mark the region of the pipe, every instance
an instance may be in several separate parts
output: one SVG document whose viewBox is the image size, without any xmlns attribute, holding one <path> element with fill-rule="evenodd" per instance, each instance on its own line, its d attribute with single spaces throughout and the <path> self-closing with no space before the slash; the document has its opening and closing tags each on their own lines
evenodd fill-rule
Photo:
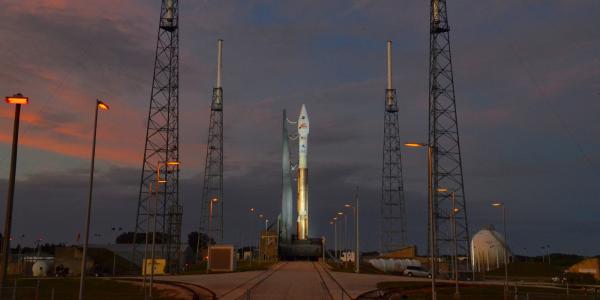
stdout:
<svg viewBox="0 0 600 300">
<path fill-rule="evenodd" d="M 222 54 L 223 40 L 221 39 L 219 39 L 217 45 L 218 50 L 217 57 L 217 77 L 216 88 L 220 88 L 222 87 L 221 83 L 222 71 Z"/>
<path fill-rule="evenodd" d="M 387 90 L 392 89 L 392 42 L 393 41 L 389 40 L 387 42 Z"/>
</svg>

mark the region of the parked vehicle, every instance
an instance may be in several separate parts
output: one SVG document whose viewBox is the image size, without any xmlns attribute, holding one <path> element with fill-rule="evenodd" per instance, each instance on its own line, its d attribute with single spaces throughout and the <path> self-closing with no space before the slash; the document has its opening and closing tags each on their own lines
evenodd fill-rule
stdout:
<svg viewBox="0 0 600 300">
<path fill-rule="evenodd" d="M 424 277 L 431 278 L 431 274 L 429 271 L 417 266 L 407 266 L 405 270 L 403 271 L 403 275 L 410 277 Z"/>
</svg>

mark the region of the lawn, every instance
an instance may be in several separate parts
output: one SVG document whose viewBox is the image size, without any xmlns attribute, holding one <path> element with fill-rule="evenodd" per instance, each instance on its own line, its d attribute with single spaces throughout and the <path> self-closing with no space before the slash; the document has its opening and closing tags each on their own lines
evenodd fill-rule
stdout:
<svg viewBox="0 0 600 300">
<path fill-rule="evenodd" d="M 378 288 L 387 291 L 387 295 L 407 296 L 410 299 L 425 299 L 429 300 L 431 297 L 431 283 L 427 282 L 382 282 L 378 284 Z M 481 285 L 468 285 L 461 285 L 461 300 L 474 300 L 478 299 L 495 300 L 503 300 L 503 286 Z M 519 299 L 541 300 L 546 299 L 567 299 L 566 289 L 539 288 L 531 287 L 518 287 L 516 292 L 520 297 Z M 451 284 L 438 284 L 437 289 L 438 299 L 443 300 L 448 299 L 452 299 L 456 288 Z M 569 300 L 590 300 L 595 299 L 592 293 L 587 294 L 582 290 L 569 290 Z M 515 299 L 515 290 L 513 286 L 510 289 L 510 299 Z"/>
<path fill-rule="evenodd" d="M 96 278 L 90 278 L 85 280 L 85 300 L 104 300 L 108 299 L 115 300 L 144 300 L 143 292 L 141 285 L 132 283 Z M 53 299 L 60 300 L 74 300 L 78 299 L 79 283 L 79 278 L 44 278 L 39 281 L 39 300 L 49 300 Z M 36 287 L 38 283 L 37 279 L 22 278 L 17 280 L 16 298 L 12 298 L 14 288 L 11 288 L 2 295 L 2 299 L 6 299 L 27 300 L 36 299 Z M 174 299 L 171 297 L 167 296 L 167 291 L 160 291 L 155 288 L 155 299 Z M 14 287 L 14 280 L 12 280 L 10 285 Z M 54 292 L 54 298 L 51 297 Z"/>
</svg>

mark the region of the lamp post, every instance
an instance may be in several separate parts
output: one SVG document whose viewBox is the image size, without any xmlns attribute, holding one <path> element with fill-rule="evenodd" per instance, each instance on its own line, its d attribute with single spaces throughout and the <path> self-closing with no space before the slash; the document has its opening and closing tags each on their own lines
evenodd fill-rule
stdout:
<svg viewBox="0 0 600 300">
<path fill-rule="evenodd" d="M 154 200 L 153 225 L 152 243 L 151 250 L 151 266 L 149 288 L 149 295 L 151 299 L 153 296 L 152 291 L 153 287 L 155 263 L 155 247 L 156 241 L 157 219 L 158 205 L 160 188 L 160 184 L 166 184 L 168 179 L 162 179 L 160 175 L 162 167 L 177 166 L 181 165 L 179 161 L 165 161 L 163 162 L 158 162 L 157 166 L 155 184 L 156 182 L 156 187 Z M 161 238 L 161 242 L 165 243 L 164 242 L 164 234 Z M 168 175 L 168 169 L 166 173 Z"/>
<path fill-rule="evenodd" d="M 10 249 L 10 241 L 12 222 L 12 215 L 14 199 L 14 193 L 18 145 L 19 126 L 21 105 L 28 104 L 29 98 L 22 95 L 19 93 L 5 98 L 6 103 L 11 104 L 15 104 L 15 112 L 13 130 L 13 134 L 9 180 L 5 212 L 2 249 L 2 266 L 0 269 L 0 281 L 1 287 L 6 287 L 6 278 L 8 267 L 8 261 Z"/>
<path fill-rule="evenodd" d="M 109 110 L 109 106 L 103 102 L 97 99 L 95 107 L 95 114 L 93 136 L 92 148 L 91 163 L 90 173 L 89 190 L 87 208 L 87 212 L 85 222 L 84 242 L 82 254 L 81 266 L 81 270 L 79 290 L 79 295 L 78 299 L 81 300 L 83 299 L 84 287 L 84 279 L 86 271 L 87 254 L 87 250 L 89 241 L 89 234 L 91 211 L 92 202 L 93 186 L 93 180 L 95 161 L 96 137 L 97 130 L 98 114 L 99 109 L 105 110 Z"/>
<path fill-rule="evenodd" d="M 338 212 L 337 215 L 340 216 L 344 216 L 344 225 L 343 230 L 341 236 L 341 243 L 340 256 L 341 258 L 344 252 L 347 248 L 346 246 L 347 242 L 347 215 L 342 212 Z"/>
<path fill-rule="evenodd" d="M 433 155 L 436 150 L 435 146 L 430 145 L 425 143 L 406 143 L 404 146 L 414 148 L 421 148 L 426 147 L 428 151 L 428 192 L 427 190 L 428 198 L 428 206 L 429 214 L 428 212 L 429 224 L 429 238 L 431 270 L 431 279 L 432 287 L 431 285 L 432 300 L 437 300 L 436 289 L 436 273 L 435 248 L 436 250 L 435 243 L 436 227 L 434 215 L 433 190 Z"/>
<path fill-rule="evenodd" d="M 332 220 L 334 227 L 334 257 L 337 261 L 338 255 L 338 244 L 337 227 L 337 217 L 333 217 Z"/>
<path fill-rule="evenodd" d="M 115 249 L 113 249 L 113 261 L 112 276 L 115 277 L 116 273 L 116 248 L 117 242 L 116 244 L 117 234 L 118 232 L 122 231 L 123 228 L 121 227 L 112 227 L 113 234 L 114 240 Z"/>
<path fill-rule="evenodd" d="M 452 200 L 452 207 L 450 216 L 451 218 L 451 232 L 454 246 L 453 253 L 453 261 L 452 259 L 454 277 L 455 281 L 455 296 L 454 294 L 455 299 L 460 299 L 459 279 L 458 270 L 458 257 L 457 259 L 458 252 L 456 232 L 456 214 L 460 211 L 456 206 L 456 202 L 455 191 L 450 192 Z M 448 193 L 448 189 L 442 188 L 438 188 L 436 192 Z"/>
<path fill-rule="evenodd" d="M 502 208 L 503 225 L 504 239 L 504 252 L 503 250 L 504 256 L 504 268 L 505 272 L 504 289 L 504 299 L 507 300 L 508 298 L 508 265 L 507 254 L 509 247 L 508 248 L 508 243 L 506 227 L 506 210 L 505 206 L 503 202 L 496 202 L 498 203 L 493 203 L 492 206 L 498 208 Z"/>
<path fill-rule="evenodd" d="M 210 238 L 210 233 L 212 229 L 212 224 L 213 210 L 213 206 L 220 200 L 216 197 L 211 199 L 209 207 L 209 219 L 208 230 L 209 236 Z"/>
<path fill-rule="evenodd" d="M 354 270 L 356 274 L 360 272 L 360 260 L 359 239 L 359 226 L 358 213 L 359 209 L 358 202 L 358 187 L 357 189 L 357 193 L 355 198 L 355 202 L 354 206 L 350 204 L 346 204 L 345 207 L 350 208 L 352 208 L 354 217 L 355 229 L 355 266 Z"/>
</svg>

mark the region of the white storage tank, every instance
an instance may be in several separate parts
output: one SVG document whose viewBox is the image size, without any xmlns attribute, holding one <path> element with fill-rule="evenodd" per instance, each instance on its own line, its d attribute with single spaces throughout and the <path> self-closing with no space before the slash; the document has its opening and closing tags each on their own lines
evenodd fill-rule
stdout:
<svg viewBox="0 0 600 300">
<path fill-rule="evenodd" d="M 471 241 L 471 250 L 473 269 L 478 272 L 487 271 L 499 268 L 504 265 L 505 261 L 504 257 L 505 250 L 507 259 L 510 263 L 510 257 L 511 255 L 510 250 L 507 246 L 503 235 L 496 231 L 493 226 L 490 226 L 481 230 L 474 235 Z"/>
</svg>

